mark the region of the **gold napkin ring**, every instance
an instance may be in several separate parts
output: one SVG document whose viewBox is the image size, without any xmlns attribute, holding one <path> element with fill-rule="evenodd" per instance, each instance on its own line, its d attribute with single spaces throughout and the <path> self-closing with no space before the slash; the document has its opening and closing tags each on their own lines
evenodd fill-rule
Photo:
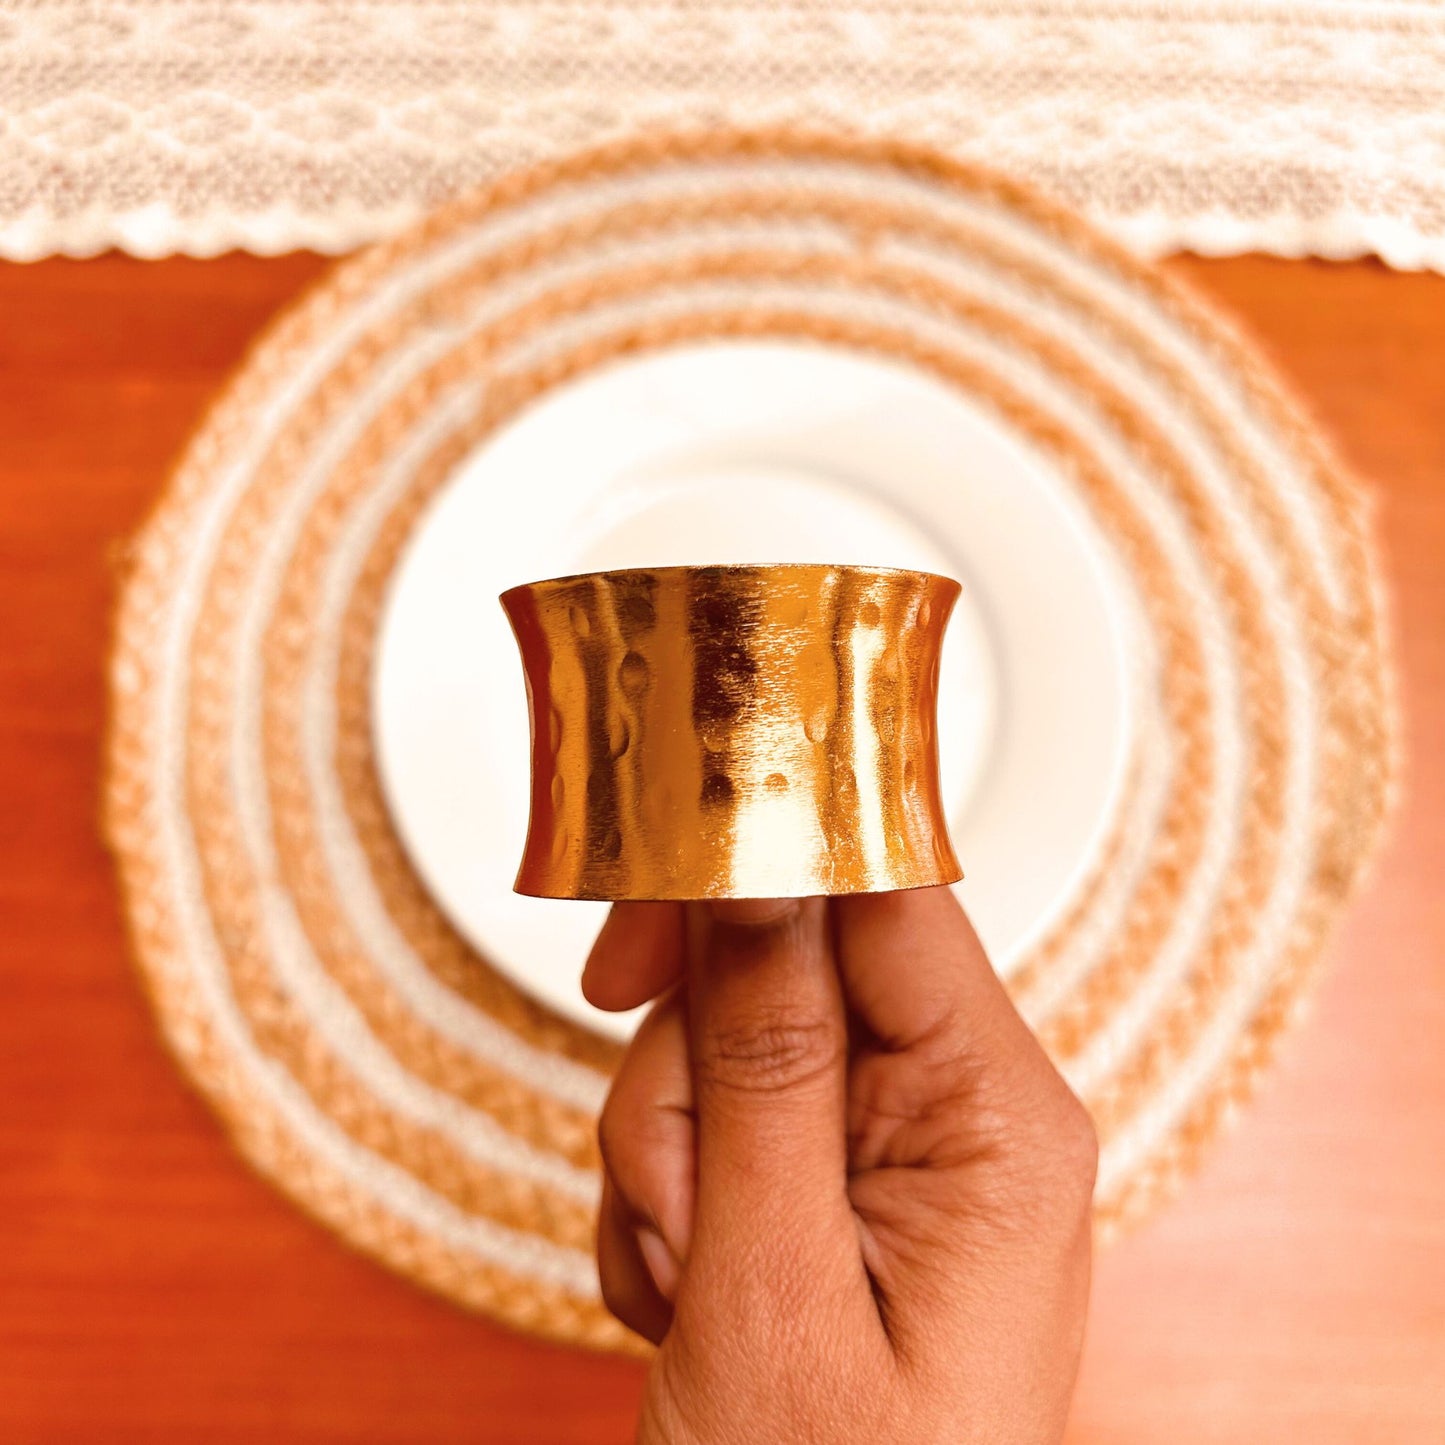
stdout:
<svg viewBox="0 0 1445 1445">
<path fill-rule="evenodd" d="M 953 882 L 963 876 L 949 840 L 939 790 L 936 720 L 940 652 L 947 621 L 961 590 L 951 579 L 921 572 L 869 567 L 788 564 L 654 568 L 576 575 L 518 586 L 501 597 L 517 639 L 526 679 L 532 738 L 530 823 L 515 890 L 533 896 L 616 900 L 802 896 L 891 890 Z"/>
</svg>

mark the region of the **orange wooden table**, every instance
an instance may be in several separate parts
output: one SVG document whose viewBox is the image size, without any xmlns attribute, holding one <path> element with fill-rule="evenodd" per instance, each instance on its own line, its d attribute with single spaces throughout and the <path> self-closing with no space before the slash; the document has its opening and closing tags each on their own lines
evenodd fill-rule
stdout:
<svg viewBox="0 0 1445 1445">
<path fill-rule="evenodd" d="M 0 1197 L 0 1442 L 359 1441 L 625 1441 L 643 1376 L 637 1365 L 544 1347 L 464 1315 L 349 1253 L 247 1172 L 165 1056 L 127 961 L 109 865 L 96 833 L 103 676 L 115 544 L 138 525 L 198 413 L 264 320 L 324 268 L 318 257 L 141 263 L 118 257 L 0 268 Z M 1445 277 L 1394 275 L 1371 263 L 1340 267 L 1247 259 L 1171 262 L 1250 323 L 1359 469 L 1377 483 L 1412 751 L 1407 797 L 1374 882 L 1351 916 L 1307 1027 L 1290 1039 L 1265 1091 L 1177 1204 L 1103 1256 L 1071 1440 L 1120 1444 L 1264 1441 L 1440 1443 L 1445 1425 Z"/>
</svg>

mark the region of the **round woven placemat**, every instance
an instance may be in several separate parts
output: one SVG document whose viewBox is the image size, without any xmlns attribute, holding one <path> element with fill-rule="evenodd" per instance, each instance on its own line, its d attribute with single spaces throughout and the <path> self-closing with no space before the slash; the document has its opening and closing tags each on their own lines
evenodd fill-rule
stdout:
<svg viewBox="0 0 1445 1445">
<path fill-rule="evenodd" d="M 599 1184 L 593 1126 L 617 1047 L 543 1010 L 467 947 L 420 884 L 387 817 L 369 734 L 368 686 L 382 596 L 410 531 L 462 458 L 548 389 L 628 354 L 704 339 L 792 339 L 860 350 L 917 366 L 988 408 L 1066 479 L 1105 542 L 1135 640 L 1136 748 L 1105 850 L 1058 926 L 1009 973 L 1014 997 L 1095 1115 L 1103 1144 L 1097 1213 L 1108 1228 L 1166 1196 L 1250 1085 L 1305 988 L 1324 937 L 1377 837 L 1393 754 L 1381 632 L 1361 496 L 1252 352 L 1194 298 L 1054 206 L 1004 180 L 910 146 L 781 132 L 723 133 L 615 145 L 525 173 L 342 265 L 269 330 L 210 411 L 134 549 L 115 636 L 107 809 L 138 960 L 174 1054 L 260 1171 L 352 1244 L 429 1287 L 526 1330 L 602 1348 L 633 1344 L 600 1303 L 590 1245 Z"/>
</svg>

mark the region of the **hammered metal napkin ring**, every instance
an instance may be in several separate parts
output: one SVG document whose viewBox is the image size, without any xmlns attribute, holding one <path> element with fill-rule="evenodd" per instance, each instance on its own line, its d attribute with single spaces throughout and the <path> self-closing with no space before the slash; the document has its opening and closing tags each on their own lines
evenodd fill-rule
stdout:
<svg viewBox="0 0 1445 1445">
<path fill-rule="evenodd" d="M 526 680 L 532 736 L 530 824 L 515 890 L 533 896 L 613 900 L 804 896 L 893 890 L 952 882 L 961 877 L 940 801 L 936 713 L 941 645 L 960 586 L 944 576 L 894 569 L 815 564 L 644 568 L 571 576 L 515 587 L 501 596 L 519 645 Z"/>
</svg>

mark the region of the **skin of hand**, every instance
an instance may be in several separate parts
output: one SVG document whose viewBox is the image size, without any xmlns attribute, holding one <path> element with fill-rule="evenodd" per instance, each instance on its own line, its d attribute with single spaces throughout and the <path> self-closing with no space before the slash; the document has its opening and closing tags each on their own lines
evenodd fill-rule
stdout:
<svg viewBox="0 0 1445 1445">
<path fill-rule="evenodd" d="M 803 1441 L 827 1445 L 979 1441 L 1041 1445 L 1061 1438 L 1078 1365 L 1090 1280 L 1091 1202 L 1098 1148 L 1091 1122 L 1011 1004 L 948 888 L 830 899 L 615 905 L 588 961 L 583 989 L 594 1005 L 619 1011 L 655 999 L 612 1086 L 599 1131 L 606 1172 L 597 1251 L 604 1299 L 622 1321 L 660 1346 L 648 1378 L 637 1438 L 644 1445 Z"/>
</svg>

